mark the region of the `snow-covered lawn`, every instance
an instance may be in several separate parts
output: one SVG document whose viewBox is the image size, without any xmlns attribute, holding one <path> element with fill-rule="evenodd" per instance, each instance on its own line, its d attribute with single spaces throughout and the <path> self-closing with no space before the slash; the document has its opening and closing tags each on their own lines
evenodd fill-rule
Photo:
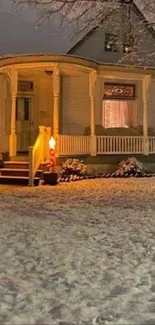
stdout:
<svg viewBox="0 0 155 325">
<path fill-rule="evenodd" d="M 134 325 L 155 324 L 155 178 L 149 179 L 115 179 L 93 180 L 64 184 L 52 187 L 25 188 L 0 186 L 0 323 L 13 325 L 20 324 L 79 324 L 130 324 Z"/>
</svg>

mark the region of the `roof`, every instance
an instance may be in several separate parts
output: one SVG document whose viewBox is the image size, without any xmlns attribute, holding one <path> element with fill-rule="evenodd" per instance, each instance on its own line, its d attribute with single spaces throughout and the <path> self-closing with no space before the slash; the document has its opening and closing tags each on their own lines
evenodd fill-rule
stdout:
<svg viewBox="0 0 155 325">
<path fill-rule="evenodd" d="M 26 54 L 28 53 L 24 54 L 12 54 L 4 55 L 0 56 L 0 70 L 3 71 L 6 67 L 19 65 L 26 64 L 38 63 L 41 64 L 48 63 L 46 64 L 57 63 L 63 63 L 72 64 L 78 66 L 82 66 L 89 69 L 93 69 L 97 70 L 98 66 L 99 63 L 97 61 L 89 59 L 77 57 L 75 56 L 65 54 L 41 53 L 34 53 Z"/>
<path fill-rule="evenodd" d="M 90 37 L 99 27 L 98 25 L 94 27 L 79 40 L 75 45 L 71 47 L 69 51 L 68 50 L 67 54 L 71 54 Z M 147 18 L 146 18 L 142 12 L 135 3 L 134 1 L 133 3 L 133 9 L 139 17 L 141 21 L 142 20 L 143 20 L 147 27 L 150 31 L 155 37 L 155 31 L 152 25 L 149 26 L 149 22 Z M 106 18 L 105 16 L 104 20 L 100 23 L 102 24 L 102 23 Z"/>
<path fill-rule="evenodd" d="M 151 70 L 154 71 L 155 67 L 147 67 L 147 68 L 140 66 L 128 66 L 124 64 L 100 62 L 96 60 L 91 59 L 67 54 L 62 54 L 42 53 L 39 53 L 35 54 L 19 54 L 15 55 L 13 54 L 0 56 L 0 74 L 3 73 L 3 69 L 10 66 L 22 65 L 36 63 L 42 64 L 47 63 L 63 63 L 72 64 L 76 66 L 80 66 L 87 69 L 88 70 L 96 70 L 96 71 L 103 67 L 103 66 L 112 69 L 112 68 L 119 69 L 127 69 L 125 70 L 129 72 L 136 71 L 142 71 L 143 69 L 143 73 L 146 73 Z"/>
</svg>

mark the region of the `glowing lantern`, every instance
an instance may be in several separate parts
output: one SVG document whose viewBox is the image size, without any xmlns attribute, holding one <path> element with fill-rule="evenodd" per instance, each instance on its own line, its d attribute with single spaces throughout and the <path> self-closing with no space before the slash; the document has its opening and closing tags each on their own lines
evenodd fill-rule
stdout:
<svg viewBox="0 0 155 325">
<path fill-rule="evenodd" d="M 49 141 L 49 164 L 50 170 L 51 172 L 54 168 L 56 164 L 55 150 L 56 142 L 54 138 L 52 136 L 51 139 Z"/>
<path fill-rule="evenodd" d="M 54 138 L 52 136 L 49 141 L 49 148 L 54 150 L 56 145 L 56 142 Z"/>
</svg>

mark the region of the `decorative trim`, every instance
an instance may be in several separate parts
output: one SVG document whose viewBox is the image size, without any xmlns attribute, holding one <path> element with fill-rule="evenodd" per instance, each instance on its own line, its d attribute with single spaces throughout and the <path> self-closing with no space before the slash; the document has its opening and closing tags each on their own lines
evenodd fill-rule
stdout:
<svg viewBox="0 0 155 325">
<path fill-rule="evenodd" d="M 18 82 L 18 91 L 21 92 L 32 92 L 34 89 L 34 83 L 32 81 L 28 81 L 20 80 Z"/>
<path fill-rule="evenodd" d="M 104 86 L 104 98 L 107 99 L 135 99 L 135 85 L 133 84 L 128 84 L 110 83 L 105 83 Z"/>
</svg>

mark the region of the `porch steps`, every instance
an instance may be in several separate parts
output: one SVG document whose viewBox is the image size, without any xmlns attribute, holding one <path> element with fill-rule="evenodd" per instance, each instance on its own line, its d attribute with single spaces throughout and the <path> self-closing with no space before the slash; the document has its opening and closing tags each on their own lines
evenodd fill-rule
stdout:
<svg viewBox="0 0 155 325">
<path fill-rule="evenodd" d="M 15 185 L 19 185 L 28 186 L 29 182 L 29 178 L 28 177 L 18 176 L 0 176 L 0 184 Z M 35 177 L 34 180 L 34 185 L 37 186 L 39 185 L 40 178 L 39 177 Z"/>
<path fill-rule="evenodd" d="M 11 169 L 27 169 L 28 171 L 29 167 L 29 162 L 23 161 L 5 161 L 4 164 L 4 168 Z"/>
<path fill-rule="evenodd" d="M 17 162 L 15 161 L 20 162 L 28 162 L 29 160 L 29 156 L 27 155 L 16 155 L 18 156 L 10 157 L 10 161 L 12 161 Z"/>
<path fill-rule="evenodd" d="M 27 177 L 29 173 L 29 169 L 15 168 L 1 168 L 0 171 L 0 175 L 3 176 L 15 176 L 20 177 L 18 176 Z M 38 170 L 36 174 L 36 177 L 40 177 L 41 178 L 43 170 Z"/>
<path fill-rule="evenodd" d="M 1 169 L 0 167 L 0 184 L 17 185 L 19 185 L 28 186 L 29 180 L 29 163 L 26 161 L 4 161 L 4 165 Z M 37 170 L 36 176 L 34 179 L 34 185 L 37 186 L 38 186 L 40 181 L 42 177 L 43 171 L 45 166 L 41 166 L 41 168 Z"/>
</svg>

